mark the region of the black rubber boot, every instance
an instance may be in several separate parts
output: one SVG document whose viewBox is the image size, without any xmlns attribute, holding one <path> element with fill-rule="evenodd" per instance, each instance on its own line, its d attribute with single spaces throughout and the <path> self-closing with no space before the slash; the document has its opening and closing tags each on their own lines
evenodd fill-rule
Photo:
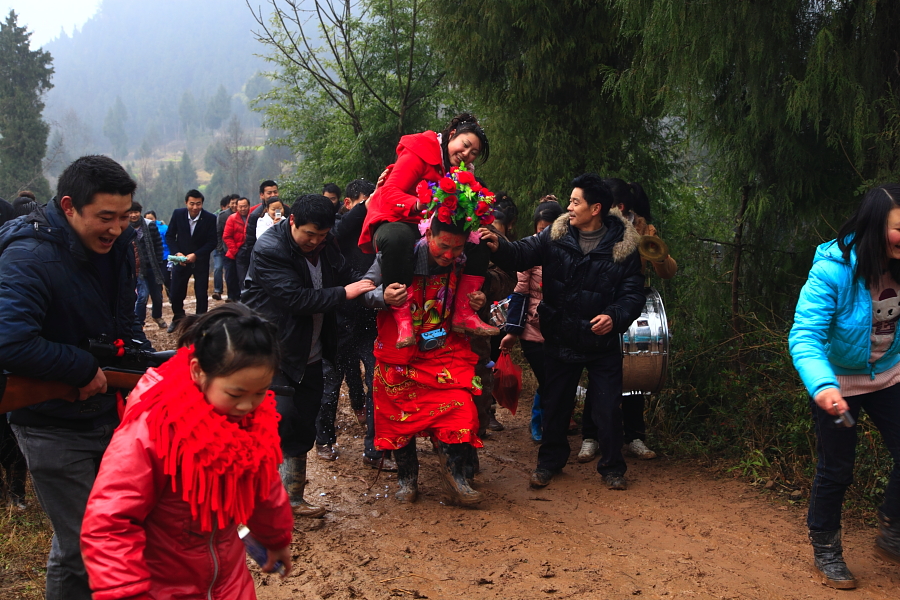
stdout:
<svg viewBox="0 0 900 600">
<path fill-rule="evenodd" d="M 304 497 L 306 482 L 307 456 L 298 457 L 285 457 L 279 468 L 279 473 L 289 497 L 290 503 L 296 515 L 306 517 L 322 517 L 326 512 L 325 508 L 312 505 L 305 501 Z"/>
<path fill-rule="evenodd" d="M 827 586 L 838 589 L 852 589 L 856 587 L 856 580 L 845 563 L 842 553 L 841 530 L 824 532 L 809 530 L 809 538 L 814 550 L 814 560 L 816 569 L 820 578 L 820 582 Z"/>
<path fill-rule="evenodd" d="M 468 451 L 466 447 L 470 445 L 463 443 L 457 444 L 447 444 L 443 442 L 438 442 L 438 454 L 441 464 L 440 474 L 448 499 L 451 503 L 463 506 L 473 506 L 483 501 L 483 494 L 471 488 L 465 476 L 466 458 Z"/>
<path fill-rule="evenodd" d="M 896 519 L 892 519 L 888 517 L 879 509 L 878 514 L 879 531 L 876 540 L 876 554 L 882 559 L 900 565 L 900 522 Z"/>
<path fill-rule="evenodd" d="M 397 465 L 398 479 L 398 490 L 394 496 L 399 502 L 408 503 L 412 503 L 416 501 L 418 496 L 418 480 L 419 463 L 414 439 L 402 448 L 394 451 L 394 459 Z"/>
</svg>

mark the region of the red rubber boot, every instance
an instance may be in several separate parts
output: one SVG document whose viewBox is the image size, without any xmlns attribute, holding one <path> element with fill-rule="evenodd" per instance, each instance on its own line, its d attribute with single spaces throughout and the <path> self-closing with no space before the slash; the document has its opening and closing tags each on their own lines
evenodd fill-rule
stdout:
<svg viewBox="0 0 900 600">
<path fill-rule="evenodd" d="M 397 331 L 397 337 L 396 348 L 400 349 L 406 347 L 414 345 L 416 343 L 414 330 L 412 320 L 412 316 L 410 302 L 409 298 L 401 306 L 391 307 L 391 312 L 395 320 Z"/>
<path fill-rule="evenodd" d="M 468 293 L 480 291 L 484 281 L 484 277 L 473 276 L 464 274 L 460 279 L 455 294 L 452 322 L 452 328 L 454 332 L 486 336 L 499 335 L 499 329 L 484 323 L 472 309 L 469 304 Z"/>
</svg>

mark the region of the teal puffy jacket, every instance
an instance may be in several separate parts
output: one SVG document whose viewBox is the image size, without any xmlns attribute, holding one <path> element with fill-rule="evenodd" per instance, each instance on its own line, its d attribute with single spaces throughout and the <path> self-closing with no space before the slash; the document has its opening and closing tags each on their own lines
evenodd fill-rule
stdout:
<svg viewBox="0 0 900 600">
<path fill-rule="evenodd" d="M 836 375 L 868 374 L 872 377 L 893 367 L 900 361 L 900 335 L 896 336 L 890 347 L 879 360 L 870 364 L 872 321 L 872 304 L 871 295 L 863 280 L 854 276 L 856 265 L 855 249 L 851 251 L 849 260 L 844 259 L 835 239 L 818 247 L 808 279 L 800 293 L 789 338 L 789 345 L 794 365 L 812 398 L 825 389 L 839 387 Z"/>
</svg>

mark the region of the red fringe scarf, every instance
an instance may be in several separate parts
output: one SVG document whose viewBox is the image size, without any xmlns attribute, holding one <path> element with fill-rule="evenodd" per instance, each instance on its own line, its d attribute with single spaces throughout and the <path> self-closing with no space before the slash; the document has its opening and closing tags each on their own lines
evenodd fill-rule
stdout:
<svg viewBox="0 0 900 600">
<path fill-rule="evenodd" d="M 164 473 L 172 478 L 172 491 L 177 493 L 180 486 L 182 499 L 190 505 L 192 516 L 199 523 L 203 531 L 212 531 L 214 519 L 220 529 L 231 523 L 246 523 L 253 513 L 257 491 L 267 495 L 273 481 L 278 478 L 278 466 L 282 461 L 278 431 L 279 416 L 275 407 L 274 393 L 269 391 L 261 405 L 238 422 L 233 422 L 215 410 L 191 378 L 189 364 L 193 351 L 193 347 L 180 349 L 174 357 L 155 370 L 160 381 L 141 394 L 140 402 L 128 411 L 123 424 L 146 412 L 150 436 L 155 445 L 156 454 L 164 464 Z"/>
</svg>

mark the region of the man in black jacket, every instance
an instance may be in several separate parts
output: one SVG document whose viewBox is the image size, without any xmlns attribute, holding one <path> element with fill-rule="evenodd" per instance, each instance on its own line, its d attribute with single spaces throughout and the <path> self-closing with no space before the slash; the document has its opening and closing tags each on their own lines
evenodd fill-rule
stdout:
<svg viewBox="0 0 900 600">
<path fill-rule="evenodd" d="M 167 230 L 166 238 L 170 254 L 185 258 L 185 262 L 175 262 L 172 268 L 171 299 L 174 320 L 167 331 L 174 332 L 178 322 L 185 316 L 184 303 L 187 293 L 189 279 L 193 276 L 196 302 L 196 315 L 207 313 L 210 263 L 210 256 L 217 244 L 216 216 L 203 209 L 204 195 L 197 190 L 193 189 L 187 192 L 185 199 L 186 208 L 174 210 Z"/>
<path fill-rule="evenodd" d="M 224 289 L 223 282 L 227 283 L 224 279 L 225 272 L 224 261 L 226 250 L 222 237 L 226 221 L 236 210 L 236 206 L 239 195 L 235 194 L 231 194 L 223 197 L 220 201 L 220 210 L 215 213 L 217 220 L 217 245 L 213 253 L 214 287 L 212 298 L 215 300 L 220 300 Z"/>
<path fill-rule="evenodd" d="M 585 405 L 598 427 L 601 456 L 596 467 L 610 489 L 623 490 L 627 487 L 624 475 L 627 469 L 622 453 L 622 416 L 620 403 L 622 383 L 622 356 L 619 337 L 640 314 L 645 302 L 638 245 L 639 236 L 627 219 L 608 214 L 614 199 L 598 175 L 586 174 L 574 179 L 568 211 L 538 235 L 511 244 L 482 228 L 483 236 L 496 252 L 492 259 L 498 266 L 523 271 L 538 265 L 543 265 L 543 300 L 538 309 L 541 331 L 544 338 L 546 381 L 542 387 L 543 435 L 537 466 L 530 479 L 531 487 L 544 488 L 566 463 L 570 453 L 567 432 L 579 380 L 584 369 L 588 370 L 589 380 Z"/>
<path fill-rule="evenodd" d="M 162 240 L 155 222 L 147 220 L 142 216 L 142 204 L 133 202 L 129 216 L 131 227 L 135 230 L 136 236 L 133 243 L 137 251 L 135 256 L 138 260 L 137 275 L 137 303 L 135 307 L 135 313 L 139 325 L 143 326 L 146 318 L 146 308 L 148 297 L 152 302 L 152 318 L 160 329 L 166 329 L 166 324 L 162 317 L 162 287 L 164 280 L 165 262 L 161 261 L 162 251 Z"/>
<path fill-rule="evenodd" d="M 241 300 L 277 326 L 281 345 L 281 365 L 272 385 L 294 388 L 293 396 L 276 396 L 278 411 L 281 416 L 279 431 L 284 459 L 281 474 L 292 505 L 300 516 L 322 516 L 326 510 L 307 503 L 303 497 L 306 479 L 306 456 L 314 444 L 316 433 L 315 424 L 324 388 L 322 358 L 334 361 L 337 348 L 335 308 L 375 287 L 370 280 L 355 281 L 350 268 L 339 252 L 330 231 L 334 223 L 334 212 L 332 203 L 322 195 L 304 195 L 293 204 L 289 219 L 283 219 L 256 242 Z"/>
<path fill-rule="evenodd" d="M 246 277 L 250 262 L 252 251 L 256 242 L 256 235 L 257 223 L 264 213 L 266 209 L 266 202 L 269 198 L 278 196 L 278 187 L 276 182 L 272 180 L 264 180 L 259 187 L 259 204 L 251 208 L 248 219 L 245 240 L 235 259 L 235 264 L 237 271 L 238 281 L 242 283 Z"/>
<path fill-rule="evenodd" d="M 47 565 L 46 598 L 50 600 L 90 600 L 91 594 L 80 551 L 81 520 L 101 460 L 118 420 L 115 397 L 96 358 L 84 349 L 89 339 L 103 336 L 126 340 L 143 335 L 135 322 L 135 261 L 132 244 L 135 232 L 127 223 L 136 184 L 119 164 L 104 156 L 85 156 L 72 163 L 59 177 L 56 201 L 0 229 L 0 369 L 45 381 L 63 382 L 79 390 L 79 401 L 52 400 L 11 412 L 10 422 L 28 464 L 39 501 L 53 524 L 54 536 Z"/>
</svg>

